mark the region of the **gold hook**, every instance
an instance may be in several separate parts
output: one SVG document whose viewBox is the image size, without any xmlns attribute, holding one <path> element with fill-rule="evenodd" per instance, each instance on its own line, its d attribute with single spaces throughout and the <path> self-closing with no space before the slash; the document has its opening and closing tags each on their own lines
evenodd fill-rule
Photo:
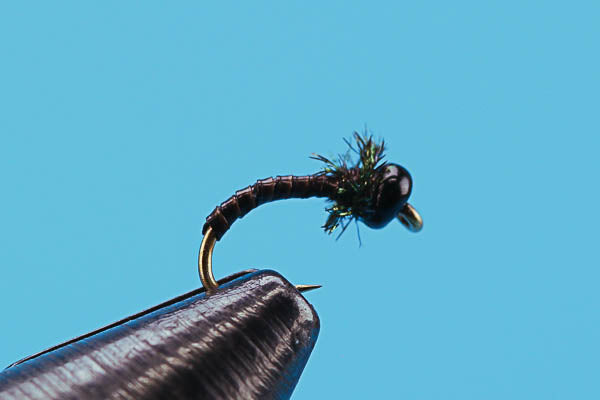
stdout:
<svg viewBox="0 0 600 400">
<path fill-rule="evenodd" d="M 201 244 L 198 257 L 198 269 L 201 282 L 206 291 L 207 294 L 211 294 L 215 293 L 219 286 L 214 277 L 212 269 L 212 255 L 217 239 L 211 227 L 208 227 Z M 322 286 L 320 285 L 296 285 L 296 289 L 303 292 L 319 288 Z"/>
<path fill-rule="evenodd" d="M 212 270 L 212 255 L 217 239 L 211 227 L 208 227 L 201 243 L 198 258 L 198 267 L 200 279 L 208 295 L 209 294 L 214 293 L 218 287 L 218 284 L 215 279 Z"/>
<path fill-rule="evenodd" d="M 423 221 L 420 215 L 413 206 L 408 203 L 406 203 L 402 209 L 398 214 L 397 217 L 402 224 L 411 232 L 418 232 L 422 229 L 423 225 Z"/>
</svg>

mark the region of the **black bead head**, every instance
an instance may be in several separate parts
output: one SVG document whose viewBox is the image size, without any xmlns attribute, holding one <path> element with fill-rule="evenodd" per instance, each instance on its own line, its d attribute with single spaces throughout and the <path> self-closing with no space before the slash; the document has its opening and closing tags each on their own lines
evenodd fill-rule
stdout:
<svg viewBox="0 0 600 400">
<path fill-rule="evenodd" d="M 407 202 L 412 190 L 412 179 L 408 171 L 400 165 L 390 163 L 382 165 L 376 169 L 375 179 L 378 183 L 375 189 L 371 200 L 372 208 L 368 214 L 361 216 L 361 220 L 368 226 L 375 229 L 382 228 L 395 218 Z"/>
</svg>

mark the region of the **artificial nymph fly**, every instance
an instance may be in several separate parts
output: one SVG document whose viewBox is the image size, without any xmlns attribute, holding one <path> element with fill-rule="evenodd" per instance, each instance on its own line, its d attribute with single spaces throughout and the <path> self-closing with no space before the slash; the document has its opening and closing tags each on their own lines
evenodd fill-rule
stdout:
<svg viewBox="0 0 600 400">
<path fill-rule="evenodd" d="M 384 162 L 384 141 L 377 142 L 370 136 L 364 136 L 354 133 L 356 148 L 348 141 L 349 150 L 358 154 L 358 160 L 351 166 L 349 153 L 333 161 L 320 155 L 313 155 L 312 158 L 323 162 L 324 166 L 321 171 L 311 175 L 297 176 L 293 175 L 269 177 L 238 191 L 215 209 L 207 218 L 202 231 L 205 236 L 201 246 L 199 257 L 199 270 L 201 279 L 207 291 L 214 291 L 218 287 L 212 275 L 212 250 L 216 241 L 220 240 L 233 223 L 256 207 L 272 201 L 291 198 L 325 197 L 332 203 L 327 209 L 329 215 L 322 228 L 330 234 L 340 227 L 342 233 L 352 220 L 361 221 L 371 228 L 380 229 L 396 218 L 411 231 L 418 232 L 422 227 L 422 219 L 414 208 L 407 202 L 412 190 L 412 177 L 405 168 L 397 164 Z"/>
</svg>

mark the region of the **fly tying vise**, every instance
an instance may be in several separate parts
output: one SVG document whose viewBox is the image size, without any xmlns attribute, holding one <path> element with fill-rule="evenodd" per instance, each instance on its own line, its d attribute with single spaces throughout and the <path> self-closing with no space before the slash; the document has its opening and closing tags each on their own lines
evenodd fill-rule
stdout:
<svg viewBox="0 0 600 400">
<path fill-rule="evenodd" d="M 350 149 L 358 154 L 358 159 L 354 166 L 348 166 L 349 153 L 333 161 L 325 157 L 317 154 L 310 157 L 324 163 L 323 169 L 312 175 L 299 176 L 291 175 L 266 178 L 238 191 L 216 208 L 207 218 L 202 231 L 204 235 L 199 251 L 198 262 L 199 276 L 207 294 L 214 293 L 219 286 L 214 277 L 212 270 L 212 256 L 215 244 L 220 240 L 233 223 L 256 207 L 272 201 L 291 198 L 325 197 L 333 204 L 326 209 L 329 215 L 323 227 L 329 235 L 341 226 L 341 235 L 352 220 L 361 221 L 370 228 L 381 229 L 396 217 L 409 231 L 417 232 L 422 229 L 423 224 L 420 214 L 407 202 L 412 190 L 412 178 L 408 171 L 398 164 L 383 162 L 384 154 L 384 142 L 377 143 L 373 138 L 354 133 L 357 149 L 349 141 L 345 140 Z M 320 285 L 297 285 L 297 290 L 306 291 L 320 287 Z"/>
</svg>

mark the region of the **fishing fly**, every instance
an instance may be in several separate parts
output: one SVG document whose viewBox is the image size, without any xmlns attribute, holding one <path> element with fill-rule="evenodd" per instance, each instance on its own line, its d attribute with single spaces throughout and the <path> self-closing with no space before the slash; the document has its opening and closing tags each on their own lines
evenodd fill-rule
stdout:
<svg viewBox="0 0 600 400">
<path fill-rule="evenodd" d="M 235 221 L 243 217 L 256 207 L 277 200 L 292 198 L 305 198 L 316 197 L 327 198 L 331 205 L 326 208 L 329 216 L 322 227 L 329 235 L 340 228 L 340 235 L 344 232 L 352 220 L 359 221 L 371 228 L 378 229 L 383 228 L 396 218 L 410 231 L 417 232 L 421 230 L 423 223 L 419 214 L 408 202 L 412 189 L 412 179 L 410 173 L 400 165 L 383 161 L 385 148 L 384 141 L 376 142 L 372 136 L 362 135 L 354 132 L 355 145 L 344 139 L 349 148 L 347 153 L 334 161 L 316 153 L 311 157 L 323 163 L 322 169 L 315 174 L 300 176 L 292 175 L 271 177 L 261 180 L 237 192 L 213 210 L 207 218 L 202 231 L 204 235 L 199 254 L 199 272 L 201 280 L 208 293 L 213 292 L 219 287 L 212 274 L 212 252 L 216 241 L 220 240 Z M 353 165 L 351 161 L 350 152 L 356 153 L 359 157 Z"/>
</svg>

